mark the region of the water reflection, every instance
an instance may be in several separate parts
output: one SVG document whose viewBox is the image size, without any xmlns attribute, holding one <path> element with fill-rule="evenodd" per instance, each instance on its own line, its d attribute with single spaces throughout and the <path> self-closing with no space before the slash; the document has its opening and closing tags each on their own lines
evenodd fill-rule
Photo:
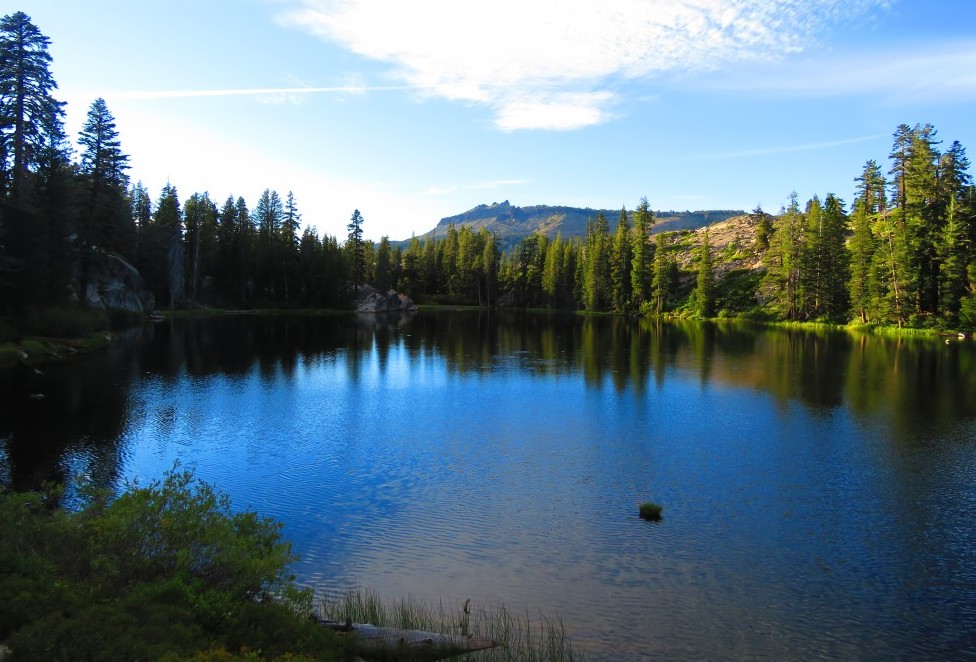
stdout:
<svg viewBox="0 0 976 662">
<path fill-rule="evenodd" d="M 956 657 L 976 644 L 976 532 L 970 523 L 976 507 L 976 345 L 718 324 L 465 311 L 396 318 L 352 315 L 240 316 L 171 321 L 134 331 L 98 355 L 36 371 L 20 365 L 0 373 L 0 480 L 19 489 L 82 475 L 109 487 L 131 477 L 154 478 L 178 460 L 230 493 L 234 503 L 281 519 L 304 560 L 295 572 L 309 585 L 363 583 L 393 595 L 476 599 L 557 614 L 602 659 Z M 665 522 L 650 528 L 636 518 L 635 504 L 648 497 L 665 503 Z"/>
<path fill-rule="evenodd" d="M 783 408 L 795 402 L 822 416 L 845 404 L 854 415 L 880 417 L 893 440 L 911 445 L 927 433 L 976 414 L 976 353 L 971 343 L 952 343 L 823 332 L 757 328 L 735 323 L 669 322 L 555 314 L 530 315 L 466 311 L 418 315 L 361 315 L 352 320 L 344 315 L 276 316 L 230 316 L 193 320 L 173 320 L 127 332 L 99 355 L 36 369 L 19 365 L 0 371 L 0 434 L 4 440 L 7 481 L 17 489 L 63 481 L 79 471 L 110 485 L 118 478 L 121 449 L 116 446 L 125 426 L 129 388 L 134 380 L 148 374 L 171 384 L 181 379 L 219 375 L 241 380 L 255 370 L 268 388 L 293 379 L 297 370 L 340 358 L 350 382 L 357 383 L 366 371 L 377 371 L 380 379 L 388 375 L 391 349 L 402 346 L 412 360 L 437 357 L 450 373 L 462 375 L 514 370 L 542 377 L 578 375 L 593 389 L 609 383 L 616 392 L 640 396 L 650 388 L 661 390 L 671 375 L 694 375 L 702 387 L 725 385 L 766 392 Z"/>
</svg>

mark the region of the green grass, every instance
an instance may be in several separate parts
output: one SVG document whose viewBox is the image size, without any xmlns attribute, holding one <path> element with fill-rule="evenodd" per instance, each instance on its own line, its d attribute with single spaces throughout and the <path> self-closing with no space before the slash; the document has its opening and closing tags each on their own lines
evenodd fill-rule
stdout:
<svg viewBox="0 0 976 662">
<path fill-rule="evenodd" d="M 472 654 L 465 658 L 488 662 L 565 662 L 587 660 L 585 654 L 573 646 L 560 620 L 547 617 L 532 618 L 512 611 L 503 606 L 489 608 L 472 606 L 469 601 L 459 604 L 439 602 L 436 606 L 416 599 L 385 601 L 368 588 L 328 592 L 321 604 L 324 617 L 340 621 L 350 618 L 355 622 L 368 623 L 379 626 L 414 629 L 493 640 L 501 644 L 496 648 Z"/>
</svg>

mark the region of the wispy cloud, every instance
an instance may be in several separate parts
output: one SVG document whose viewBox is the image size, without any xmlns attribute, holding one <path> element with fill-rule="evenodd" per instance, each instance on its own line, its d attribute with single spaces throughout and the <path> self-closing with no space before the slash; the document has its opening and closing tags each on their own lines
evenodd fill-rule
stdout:
<svg viewBox="0 0 976 662">
<path fill-rule="evenodd" d="M 802 97 L 863 96 L 883 101 L 897 101 L 902 104 L 953 102 L 970 102 L 976 98 L 976 40 L 923 44 L 903 43 L 886 50 L 874 49 L 870 52 L 854 50 L 815 59 L 799 59 L 786 66 L 765 70 L 758 68 L 726 75 L 703 78 L 701 82 L 709 88 L 748 94 L 766 93 L 780 97 L 786 95 Z"/>
<path fill-rule="evenodd" d="M 425 190 L 422 194 L 430 196 L 438 196 L 447 195 L 464 190 L 477 190 L 492 189 L 509 186 L 514 186 L 527 184 L 529 180 L 519 179 L 500 179 L 473 183 L 453 185 L 449 186 L 431 187 Z"/>
<path fill-rule="evenodd" d="M 402 91 L 417 89 L 413 85 L 367 86 L 355 84 L 351 85 L 323 87 L 248 88 L 244 89 L 175 90 L 150 90 L 109 92 L 99 94 L 104 98 L 112 100 L 147 100 L 210 97 L 250 96 L 265 102 L 279 102 L 283 100 L 293 100 L 297 97 L 315 94 L 360 94 L 368 92 Z"/>
<path fill-rule="evenodd" d="M 495 124 L 501 130 L 534 129 L 568 130 L 598 124 L 614 117 L 609 110 L 617 99 L 612 82 L 641 79 L 665 72 L 708 71 L 737 63 L 774 60 L 801 51 L 831 24 L 886 5 L 886 0 L 602 0 L 490 0 L 390 2 L 386 0 L 289 0 L 294 6 L 279 16 L 281 22 L 338 43 L 362 56 L 391 65 L 396 77 L 442 98 L 487 105 L 495 112 Z"/>
<path fill-rule="evenodd" d="M 832 141 L 794 145 L 775 146 L 700 156 L 694 160 L 727 160 L 771 155 L 795 153 L 828 149 L 854 144 L 869 142 L 890 137 L 887 133 Z"/>
</svg>

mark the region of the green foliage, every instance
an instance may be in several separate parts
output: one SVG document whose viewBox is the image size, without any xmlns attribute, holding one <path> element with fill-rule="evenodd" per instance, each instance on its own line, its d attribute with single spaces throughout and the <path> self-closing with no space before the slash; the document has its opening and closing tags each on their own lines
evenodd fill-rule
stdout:
<svg viewBox="0 0 976 662">
<path fill-rule="evenodd" d="M 366 257 L 362 226 L 364 221 L 360 211 L 355 209 L 347 226 L 348 234 L 345 250 L 350 268 L 350 277 L 355 288 L 364 283 L 366 278 Z"/>
<path fill-rule="evenodd" d="M 135 228 L 127 197 L 128 178 L 125 174 L 128 164 L 128 157 L 123 154 L 114 118 L 103 99 L 99 98 L 92 103 L 78 141 L 82 148 L 80 163 L 78 168 L 81 209 L 79 216 L 79 240 L 83 246 L 97 246 L 102 249 L 123 254 L 131 254 L 135 245 Z M 81 255 L 88 256 L 90 252 L 84 251 Z"/>
<path fill-rule="evenodd" d="M 654 214 L 650 209 L 647 197 L 642 197 L 634 213 L 634 225 L 632 241 L 631 292 L 633 307 L 640 309 L 647 301 L 650 295 L 652 276 L 652 262 L 654 253 L 648 239 L 651 228 L 655 221 Z"/>
<path fill-rule="evenodd" d="M 752 316 L 757 306 L 756 293 L 760 286 L 763 276 L 758 270 L 739 269 L 730 271 L 716 283 L 715 290 L 716 308 L 718 312 L 717 317 L 734 317 L 746 314 Z"/>
<path fill-rule="evenodd" d="M 0 503 L 0 637 L 12 649 L 11 660 L 61 659 L 70 660 L 145 660 L 186 658 L 209 649 L 262 651 L 262 657 L 282 656 L 288 651 L 311 654 L 317 659 L 335 648 L 332 634 L 308 620 L 311 596 L 292 587 L 285 568 L 296 558 L 280 536 L 280 524 L 249 511 L 233 512 L 228 498 L 186 472 L 174 471 L 145 488 L 131 485 L 117 499 L 104 492 L 87 494 L 87 504 L 76 512 L 57 508 L 61 492 L 5 494 Z"/>
<path fill-rule="evenodd" d="M 971 331 L 976 329 L 976 294 L 971 294 L 962 298 L 960 302 L 959 319 L 960 324 L 963 328 Z"/>
<path fill-rule="evenodd" d="M 713 260 L 708 230 L 706 229 L 703 234 L 701 244 L 698 250 L 698 266 L 694 296 L 694 312 L 697 317 L 706 319 L 712 317 L 715 311 L 715 277 L 713 271 Z"/>
<path fill-rule="evenodd" d="M 182 209 L 174 185 L 166 184 L 155 205 L 140 182 L 126 192 L 128 157 L 123 153 L 113 117 L 103 99 L 93 102 L 79 136 L 79 159 L 74 162 L 63 124 L 63 105 L 51 95 L 58 88 L 50 72 L 49 41 L 22 11 L 0 19 L 0 237 L 0 300 L 19 323 L 29 308 L 62 305 L 69 290 L 85 283 L 91 245 L 114 251 L 137 266 L 161 306 L 214 305 L 255 308 L 340 307 L 348 304 L 349 284 L 375 283 L 380 290 L 397 287 L 419 302 L 586 309 L 594 312 L 643 310 L 660 314 L 676 307 L 699 317 L 743 312 L 748 297 L 711 301 L 706 282 L 697 283 L 692 300 L 681 305 L 691 279 L 679 279 L 676 266 L 647 240 L 655 220 L 678 228 L 727 218 L 739 212 L 652 212 L 643 197 L 631 217 L 622 209 L 613 235 L 605 213 L 562 207 L 517 208 L 507 202 L 479 207 L 438 226 L 427 238 L 396 247 L 385 238 L 378 247 L 363 239 L 363 215 L 354 211 L 345 243 L 305 227 L 291 191 L 284 203 L 276 191 L 265 190 L 251 214 L 242 198 L 229 197 L 220 211 L 207 194 L 193 193 Z M 942 152 L 934 126 L 901 124 L 894 133 L 887 181 L 878 163 L 869 160 L 860 176 L 849 220 L 840 199 L 828 194 L 822 206 L 815 195 L 802 213 L 795 195 L 776 221 L 758 205 L 750 215 L 755 225 L 754 253 L 762 255 L 767 277 L 759 289 L 763 310 L 749 313 L 793 321 L 843 321 L 950 329 L 971 319 L 972 270 L 976 261 L 976 192 L 964 148 L 957 141 Z M 27 323 L 50 336 L 83 336 L 101 327 L 60 313 Z M 686 230 L 671 234 L 667 255 L 692 250 L 697 234 Z M 731 243 L 712 259 L 728 262 L 750 257 L 749 247 Z"/>
<path fill-rule="evenodd" d="M 756 250 L 767 250 L 770 245 L 770 240 L 773 232 L 772 217 L 761 209 L 761 205 L 757 205 L 751 215 L 756 220 L 755 243 Z"/>
<path fill-rule="evenodd" d="M 81 338 L 89 336 L 94 333 L 108 330 L 110 326 L 110 317 L 105 313 L 75 306 L 43 306 L 29 309 L 23 319 L 21 332 L 26 335 L 41 336 L 55 338 Z"/>
<path fill-rule="evenodd" d="M 632 241 L 626 209 L 622 207 L 612 243 L 610 256 L 611 288 L 611 305 L 614 310 L 622 311 L 630 304 L 632 281 L 631 275 L 632 261 Z"/>
<path fill-rule="evenodd" d="M 771 307 L 784 318 L 793 321 L 799 320 L 801 315 L 803 260 L 803 217 L 794 191 L 791 195 L 789 207 L 784 210 L 775 226 L 767 257 L 765 286 L 771 294 Z"/>
</svg>

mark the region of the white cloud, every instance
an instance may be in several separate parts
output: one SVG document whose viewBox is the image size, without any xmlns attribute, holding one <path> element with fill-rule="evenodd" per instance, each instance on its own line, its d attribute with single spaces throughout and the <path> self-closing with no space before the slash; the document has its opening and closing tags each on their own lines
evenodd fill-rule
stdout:
<svg viewBox="0 0 976 662">
<path fill-rule="evenodd" d="M 539 95 L 538 97 L 514 98 L 506 100 L 497 111 L 496 126 L 500 129 L 507 131 L 522 129 L 538 129 L 571 130 L 601 123 L 611 116 L 603 107 L 615 99 L 615 95 L 607 92 L 560 94 Z"/>
<path fill-rule="evenodd" d="M 281 22 L 338 43 L 361 56 L 392 65 L 394 76 L 443 98 L 488 105 L 495 113 L 497 127 L 503 130 L 530 129 L 570 130 L 607 121 L 614 98 L 611 81 L 640 79 L 664 72 L 717 70 L 736 62 L 771 60 L 803 50 L 826 25 L 886 4 L 885 0 L 561 0 L 292 0 L 297 6 L 280 14 Z"/>
</svg>

